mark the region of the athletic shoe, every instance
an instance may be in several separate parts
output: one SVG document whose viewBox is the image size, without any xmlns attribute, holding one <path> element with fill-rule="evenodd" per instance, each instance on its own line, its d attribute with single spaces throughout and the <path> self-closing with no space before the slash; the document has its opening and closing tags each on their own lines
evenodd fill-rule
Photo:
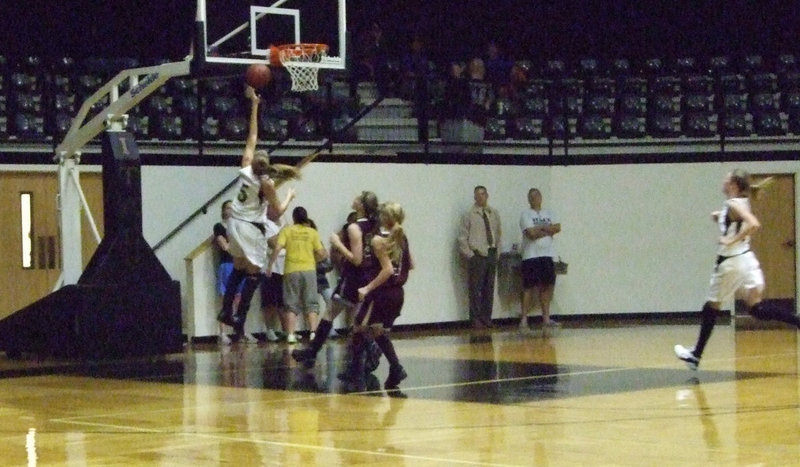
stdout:
<svg viewBox="0 0 800 467">
<path fill-rule="evenodd" d="M 315 332 L 310 332 L 309 337 L 309 341 L 314 341 L 315 337 Z"/>
<path fill-rule="evenodd" d="M 234 321 L 232 313 L 227 313 L 226 314 L 224 310 L 222 310 L 218 313 L 217 317 L 217 321 L 230 326 L 234 326 Z"/>
<path fill-rule="evenodd" d="M 305 368 L 309 369 L 313 367 L 315 363 L 316 352 L 310 348 L 306 348 L 302 349 L 298 349 L 292 350 L 291 355 L 294 360 L 302 364 Z"/>
<path fill-rule="evenodd" d="M 295 334 L 293 333 L 289 333 L 291 334 L 287 334 L 286 338 L 286 342 L 289 344 L 293 344 L 297 343 L 297 338 Z"/>
<path fill-rule="evenodd" d="M 675 345 L 674 348 L 675 355 L 681 360 L 684 361 L 688 368 L 695 371 L 698 369 L 699 362 L 699 358 L 695 356 L 692 349 L 688 349 L 680 345 Z"/>
<path fill-rule="evenodd" d="M 231 340 L 229 336 L 225 333 L 221 333 L 219 337 L 219 343 L 222 345 L 229 345 L 231 344 Z"/>
<path fill-rule="evenodd" d="M 386 390 L 390 390 L 397 389 L 400 382 L 407 378 L 407 374 L 401 364 L 396 366 L 391 366 L 389 372 L 387 379 L 385 380 L 384 387 Z"/>
<path fill-rule="evenodd" d="M 550 319 L 548 322 L 544 323 L 543 324 L 544 327 L 553 328 L 559 328 L 562 326 L 561 323 L 558 322 L 554 320 Z"/>
<path fill-rule="evenodd" d="M 271 342 L 275 342 L 279 340 L 278 336 L 276 335 L 275 331 L 270 328 L 268 328 L 265 333 L 266 339 L 267 341 Z"/>
</svg>

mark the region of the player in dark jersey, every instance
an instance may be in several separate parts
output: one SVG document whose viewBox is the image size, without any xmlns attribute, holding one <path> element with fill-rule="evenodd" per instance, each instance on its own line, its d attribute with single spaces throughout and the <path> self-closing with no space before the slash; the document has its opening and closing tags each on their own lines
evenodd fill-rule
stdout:
<svg viewBox="0 0 800 467">
<path fill-rule="evenodd" d="M 399 383 L 408 376 L 399 361 L 393 345 L 387 334 L 400 314 L 404 301 L 404 287 L 413 264 L 403 226 L 405 214 L 399 203 L 383 203 L 379 209 L 380 233 L 372 238 L 370 245 L 371 254 L 365 260 L 363 268 L 370 278 L 369 282 L 357 290 L 361 303 L 355 322 L 352 340 L 352 357 L 350 377 L 346 386 L 347 391 L 363 391 L 366 387 L 364 366 L 366 362 L 368 344 L 371 338 L 377 343 L 390 364 L 389 374 L 384 384 L 385 390 L 397 390 Z"/>
<path fill-rule="evenodd" d="M 343 240 L 337 233 L 331 234 L 331 252 L 336 251 L 343 259 L 344 266 L 341 272 L 341 276 L 332 297 L 332 306 L 326 310 L 325 315 L 320 321 L 317 327 L 314 338 L 307 348 L 292 350 L 292 357 L 307 368 L 313 367 L 316 355 L 328 337 L 333 326 L 333 322 L 342 311 L 354 308 L 358 301 L 358 289 L 368 282 L 368 278 L 364 275 L 362 266 L 365 248 L 378 228 L 378 199 L 374 192 L 364 191 L 355 198 L 351 207 L 357 212 L 356 221 L 348 225 L 346 230 L 347 234 Z"/>
</svg>

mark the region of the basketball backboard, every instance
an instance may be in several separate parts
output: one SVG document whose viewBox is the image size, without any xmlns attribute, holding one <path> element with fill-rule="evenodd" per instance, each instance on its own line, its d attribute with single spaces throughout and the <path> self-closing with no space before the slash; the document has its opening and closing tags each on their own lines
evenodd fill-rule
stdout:
<svg viewBox="0 0 800 467">
<path fill-rule="evenodd" d="M 270 46 L 275 45 L 303 43 L 325 44 L 329 46 L 327 56 L 315 65 L 325 69 L 344 69 L 346 54 L 346 9 L 345 0 L 255 0 L 251 1 L 207 0 L 197 0 L 197 20 L 199 51 L 206 63 L 218 65 L 246 65 L 269 61 Z"/>
</svg>

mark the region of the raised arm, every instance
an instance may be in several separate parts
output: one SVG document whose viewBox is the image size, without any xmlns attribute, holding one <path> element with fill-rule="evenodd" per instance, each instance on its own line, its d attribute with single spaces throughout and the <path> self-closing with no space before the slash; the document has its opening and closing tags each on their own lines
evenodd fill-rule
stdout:
<svg viewBox="0 0 800 467">
<path fill-rule="evenodd" d="M 246 89 L 245 94 L 251 101 L 251 107 L 249 123 L 249 131 L 241 163 L 241 167 L 246 167 L 251 165 L 254 155 L 258 139 L 258 107 L 260 99 L 253 88 L 248 86 Z"/>
</svg>

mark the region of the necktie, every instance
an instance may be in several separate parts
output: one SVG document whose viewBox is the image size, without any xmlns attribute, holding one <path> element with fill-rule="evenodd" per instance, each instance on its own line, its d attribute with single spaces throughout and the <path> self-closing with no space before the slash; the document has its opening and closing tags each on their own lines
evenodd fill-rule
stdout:
<svg viewBox="0 0 800 467">
<path fill-rule="evenodd" d="M 486 213 L 486 212 L 485 208 L 482 212 L 486 233 L 487 242 L 489 246 L 489 247 L 493 247 L 494 245 L 493 237 L 488 217 Z"/>
</svg>

